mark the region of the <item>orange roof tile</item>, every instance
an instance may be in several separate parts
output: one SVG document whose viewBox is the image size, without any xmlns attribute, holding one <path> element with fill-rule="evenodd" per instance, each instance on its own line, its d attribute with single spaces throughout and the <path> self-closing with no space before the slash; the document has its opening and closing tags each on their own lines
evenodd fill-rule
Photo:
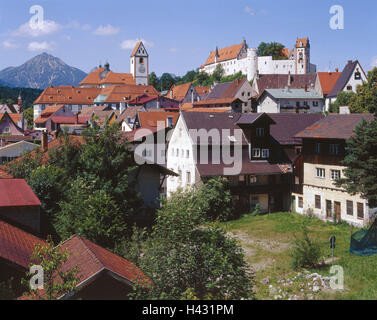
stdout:
<svg viewBox="0 0 377 320">
<path fill-rule="evenodd" d="M 223 107 L 213 108 L 207 107 L 209 108 L 194 108 L 186 110 L 184 111 L 189 112 L 203 112 L 218 113 L 231 112 L 232 110 L 232 108 L 230 107 Z"/>
<path fill-rule="evenodd" d="M 189 89 L 192 84 L 190 81 L 189 83 L 187 83 L 179 85 L 173 85 L 169 91 L 165 96 L 167 98 L 178 100 L 183 100 L 186 96 Z"/>
<path fill-rule="evenodd" d="M 107 76 L 98 83 L 101 84 L 114 84 L 112 85 L 123 84 L 136 85 L 135 81 L 131 73 L 115 73 L 111 71 L 106 75 Z"/>
<path fill-rule="evenodd" d="M 210 87 L 195 87 L 196 90 L 199 95 L 206 94 L 204 93 L 209 93 L 210 89 Z"/>
<path fill-rule="evenodd" d="M 164 122 L 166 126 L 167 122 L 167 118 L 172 116 L 173 120 L 173 124 L 174 126 L 177 120 L 178 120 L 179 114 L 180 113 L 174 112 L 166 112 L 163 111 L 159 112 L 138 112 L 138 115 L 140 123 L 140 127 L 157 127 L 158 122 Z"/>
<path fill-rule="evenodd" d="M 228 61 L 226 60 L 236 59 L 239 54 L 241 50 L 244 46 L 246 42 L 242 42 L 242 43 L 224 48 L 220 49 L 218 49 L 218 53 L 219 55 L 217 59 L 217 62 Z M 209 65 L 215 63 L 215 60 L 216 50 L 211 52 L 204 65 Z"/>
<path fill-rule="evenodd" d="M 102 68 L 98 68 L 94 71 L 90 72 L 87 76 L 80 84 L 81 85 L 98 85 L 101 80 L 100 78 L 100 74 L 106 69 Z"/>
<path fill-rule="evenodd" d="M 142 43 L 140 40 L 139 42 L 136 43 L 138 44 L 136 44 L 134 49 L 133 50 L 131 54 L 131 57 L 135 56 L 139 48 Z"/>
<path fill-rule="evenodd" d="M 181 111 L 186 111 L 192 109 L 194 107 L 192 103 L 183 103 L 181 107 L 180 108 Z"/>
<path fill-rule="evenodd" d="M 309 41 L 309 39 L 307 38 L 298 38 L 296 42 L 296 48 L 302 47 L 306 47 Z"/>
<path fill-rule="evenodd" d="M 28 269 L 31 261 L 30 257 L 33 253 L 36 244 L 45 245 L 46 243 L 45 241 L 30 234 L 22 230 L 4 222 L 0 220 L 0 257 L 15 264 Z"/>
<path fill-rule="evenodd" d="M 341 74 L 341 72 L 318 72 L 318 75 L 319 79 L 322 89 L 324 95 L 328 95 L 331 92 L 339 78 Z"/>
<path fill-rule="evenodd" d="M 55 105 L 64 104 L 70 104 L 89 105 L 93 104 L 94 100 L 98 95 L 101 90 L 100 88 L 78 88 L 70 86 L 61 86 L 57 87 L 47 87 L 33 104 L 57 104 Z"/>
<path fill-rule="evenodd" d="M 21 119 L 21 114 L 15 113 L 10 113 L 12 114 L 7 113 L 8 115 L 17 126 L 18 124 L 18 123 Z M 5 114 L 5 113 L 1 114 L 0 115 L 0 121 L 1 121 Z"/>
<path fill-rule="evenodd" d="M 159 95 L 158 91 L 152 86 L 132 85 L 123 85 L 121 86 L 114 86 L 101 89 L 100 94 L 101 95 L 107 96 L 105 100 L 108 103 L 118 103 L 122 101 L 129 101 L 134 99 L 140 96 L 145 94 L 150 95 Z"/>
</svg>

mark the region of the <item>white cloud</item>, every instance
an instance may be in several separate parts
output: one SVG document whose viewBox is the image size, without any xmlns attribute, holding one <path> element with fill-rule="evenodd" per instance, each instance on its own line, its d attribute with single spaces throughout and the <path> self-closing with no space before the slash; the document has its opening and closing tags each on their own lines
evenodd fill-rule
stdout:
<svg viewBox="0 0 377 320">
<path fill-rule="evenodd" d="M 114 35 L 119 33 L 120 29 L 109 24 L 106 26 L 102 26 L 102 25 L 97 28 L 93 33 L 96 35 L 100 35 L 105 36 L 110 35 Z"/>
<path fill-rule="evenodd" d="M 33 24 L 33 25 L 29 22 L 26 23 L 22 25 L 16 30 L 12 32 L 12 35 L 17 36 L 24 36 L 37 37 L 41 36 L 50 35 L 59 31 L 59 30 L 63 27 L 54 21 L 50 20 L 44 20 L 44 21 L 38 24 Z"/>
<path fill-rule="evenodd" d="M 244 10 L 245 12 L 251 16 L 254 16 L 255 14 L 255 10 L 247 6 L 246 6 Z"/>
<path fill-rule="evenodd" d="M 53 51 L 53 47 L 52 43 L 50 43 L 45 41 L 43 42 L 31 42 L 28 46 L 28 50 L 32 52 L 41 51 Z"/>
<path fill-rule="evenodd" d="M 85 31 L 87 31 L 91 29 L 91 26 L 89 24 L 85 24 L 81 26 L 81 29 Z"/>
<path fill-rule="evenodd" d="M 254 9 L 247 6 L 244 8 L 244 12 L 251 16 L 255 16 L 256 14 L 260 14 L 264 15 L 267 14 L 267 10 L 264 9 L 257 11 Z"/>
<path fill-rule="evenodd" d="M 141 38 L 133 40 L 126 40 L 121 43 L 121 49 L 126 50 L 132 50 L 136 46 L 137 42 L 142 41 L 144 45 L 146 48 L 150 48 L 154 46 L 154 43 Z"/>
<path fill-rule="evenodd" d="M 371 61 L 371 66 L 372 68 L 377 67 L 377 56 L 374 56 Z"/>
<path fill-rule="evenodd" d="M 7 49 L 13 49 L 18 47 L 18 45 L 14 42 L 11 40 L 6 40 L 2 42 L 2 46 Z"/>
</svg>

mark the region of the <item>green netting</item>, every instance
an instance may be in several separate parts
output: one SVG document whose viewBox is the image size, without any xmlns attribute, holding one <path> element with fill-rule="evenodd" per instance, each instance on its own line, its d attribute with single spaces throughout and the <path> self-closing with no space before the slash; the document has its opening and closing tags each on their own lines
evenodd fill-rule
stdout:
<svg viewBox="0 0 377 320">
<path fill-rule="evenodd" d="M 362 256 L 369 256 L 377 254 L 377 218 L 372 225 L 369 230 L 362 230 L 352 235 L 351 237 L 350 252 Z"/>
</svg>

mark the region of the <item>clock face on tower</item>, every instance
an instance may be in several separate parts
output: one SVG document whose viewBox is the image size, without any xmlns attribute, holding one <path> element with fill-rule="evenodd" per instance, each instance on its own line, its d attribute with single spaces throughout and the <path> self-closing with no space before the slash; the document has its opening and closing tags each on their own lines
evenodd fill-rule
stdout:
<svg viewBox="0 0 377 320">
<path fill-rule="evenodd" d="M 145 73 L 146 69 L 142 64 L 140 67 L 139 65 L 139 69 L 138 69 L 140 73 Z"/>
</svg>

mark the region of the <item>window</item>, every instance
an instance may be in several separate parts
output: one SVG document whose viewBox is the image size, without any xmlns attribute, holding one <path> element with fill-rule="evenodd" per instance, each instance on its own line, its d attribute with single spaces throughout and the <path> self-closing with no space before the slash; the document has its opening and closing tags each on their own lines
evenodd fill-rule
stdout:
<svg viewBox="0 0 377 320">
<path fill-rule="evenodd" d="M 182 180 L 182 171 L 180 170 L 178 170 L 178 176 L 179 174 L 178 178 L 178 180 L 181 184 Z"/>
<path fill-rule="evenodd" d="M 263 137 L 265 135 L 265 131 L 264 128 L 257 128 L 256 131 L 256 136 L 259 137 Z"/>
<path fill-rule="evenodd" d="M 317 209 L 321 209 L 321 196 L 317 195 L 315 195 L 315 208 Z"/>
<path fill-rule="evenodd" d="M 314 106 L 312 107 L 318 107 L 319 106 L 319 102 L 317 101 L 313 101 L 312 105 Z"/>
<path fill-rule="evenodd" d="M 167 125 L 170 129 L 173 125 L 173 117 L 167 117 Z"/>
<path fill-rule="evenodd" d="M 267 159 L 269 158 L 269 151 L 270 153 L 269 149 L 263 149 L 262 152 L 262 158 Z"/>
<path fill-rule="evenodd" d="M 192 172 L 188 171 L 186 173 L 186 182 L 187 184 L 191 184 L 191 173 Z"/>
<path fill-rule="evenodd" d="M 139 61 L 141 64 L 144 64 L 144 58 L 140 58 Z"/>
<path fill-rule="evenodd" d="M 5 127 L 4 131 L 5 133 L 9 133 L 10 132 L 10 128 L 9 127 Z"/>
<path fill-rule="evenodd" d="M 176 157 L 179 157 L 179 149 L 177 147 L 176 152 Z"/>
<path fill-rule="evenodd" d="M 337 180 L 339 179 L 341 174 L 340 170 L 331 170 L 331 179 L 333 180 Z"/>
<path fill-rule="evenodd" d="M 298 197 L 298 206 L 299 208 L 303 208 L 303 197 Z"/>
<path fill-rule="evenodd" d="M 352 85 L 348 85 L 347 87 L 347 91 L 352 91 Z"/>
<path fill-rule="evenodd" d="M 364 204 L 362 203 L 357 203 L 357 214 L 359 219 L 364 219 Z"/>
<path fill-rule="evenodd" d="M 355 80 L 361 80 L 361 74 L 358 68 L 355 73 Z"/>
<path fill-rule="evenodd" d="M 339 144 L 330 144 L 330 149 L 329 151 L 330 155 L 339 155 Z"/>
<path fill-rule="evenodd" d="M 347 200 L 347 215 L 353 216 L 353 201 L 351 201 Z"/>
<path fill-rule="evenodd" d="M 255 176 L 250 176 L 249 179 L 250 184 L 256 184 L 258 181 L 257 177 Z"/>
<path fill-rule="evenodd" d="M 316 177 L 319 178 L 324 179 L 325 177 L 325 169 L 321 168 L 316 168 Z"/>
<path fill-rule="evenodd" d="M 261 156 L 261 149 L 257 148 L 253 148 L 255 149 L 252 149 L 252 157 L 255 158 L 260 158 Z"/>
<path fill-rule="evenodd" d="M 303 104 L 304 106 L 308 106 L 308 102 L 306 101 L 304 101 Z"/>
<path fill-rule="evenodd" d="M 189 158 L 190 154 L 190 151 L 188 150 L 186 150 L 186 158 Z"/>
<path fill-rule="evenodd" d="M 318 156 L 319 155 L 321 154 L 321 144 L 320 143 L 316 143 L 315 148 L 315 152 Z"/>
<path fill-rule="evenodd" d="M 172 150 L 171 155 L 174 156 L 174 148 L 172 148 Z"/>
</svg>

